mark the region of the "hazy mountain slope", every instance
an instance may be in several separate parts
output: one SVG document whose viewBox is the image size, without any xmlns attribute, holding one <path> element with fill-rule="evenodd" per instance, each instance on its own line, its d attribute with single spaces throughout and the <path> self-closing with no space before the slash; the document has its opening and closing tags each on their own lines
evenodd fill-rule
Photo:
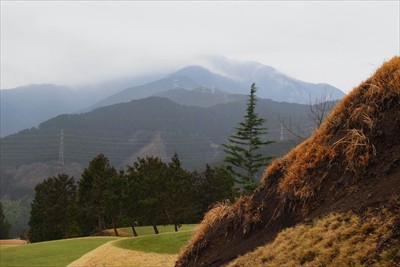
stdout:
<svg viewBox="0 0 400 267">
<path fill-rule="evenodd" d="M 193 89 L 201 85 L 191 79 L 185 76 L 172 76 L 141 85 L 128 88 L 121 91 L 98 102 L 92 106 L 87 110 L 92 110 L 97 108 L 115 104 L 119 103 L 128 102 L 132 100 L 145 98 L 161 92 L 169 90 L 174 88 L 174 87 L 190 89 Z"/>
<path fill-rule="evenodd" d="M 226 142 L 227 136 L 233 132 L 239 121 L 243 119 L 246 107 L 246 101 L 218 104 L 209 108 L 192 107 L 177 104 L 167 99 L 158 97 L 153 97 L 100 108 L 83 114 L 61 115 L 42 123 L 39 127 L 26 130 L 0 139 L 0 158 L 2 190 L 5 194 L 20 195 L 32 189 L 30 183 L 23 181 L 40 182 L 47 177 L 42 175 L 36 168 L 42 164 L 49 165 L 48 171 L 57 169 L 60 153 L 60 134 L 63 129 L 63 154 L 65 166 L 86 166 L 91 159 L 100 153 L 104 153 L 115 167 L 119 168 L 131 163 L 139 156 L 152 155 L 161 157 L 164 161 L 168 161 L 175 152 L 180 156 L 183 166 L 189 169 L 203 167 L 206 163 L 213 164 L 222 160 L 224 154 L 220 145 Z M 281 131 L 279 117 L 289 118 L 293 113 L 303 119 L 304 126 L 308 128 L 312 125 L 307 116 L 308 107 L 300 104 L 282 103 L 260 99 L 256 109 L 262 117 L 267 119 L 266 125 L 269 129 L 268 139 L 280 141 Z M 264 153 L 275 156 L 281 156 L 298 142 L 287 139 L 291 136 L 284 132 L 285 141 L 279 142 L 266 148 Z"/>
<path fill-rule="evenodd" d="M 116 79 L 90 85 L 81 85 L 73 88 L 49 84 L 45 84 L 29 85 L 11 89 L 4 90 L 0 90 L 1 112 L 1 121 L 0 136 L 5 136 L 27 128 L 38 127 L 39 123 L 61 114 L 79 112 L 86 109 L 98 101 L 118 92 L 126 87 L 145 83 L 160 78 L 161 74 L 153 74 L 132 77 L 128 77 Z"/>
<path fill-rule="evenodd" d="M 337 88 L 325 83 L 314 84 L 302 81 L 292 78 L 269 66 L 254 62 L 248 61 L 246 62 L 234 61 L 221 56 L 219 57 L 214 57 L 209 59 L 210 68 L 215 72 L 231 78 L 241 84 L 243 88 L 248 88 L 254 81 L 259 88 L 258 97 L 278 101 L 290 102 L 307 104 L 316 99 L 320 99 L 323 94 L 327 96 L 326 100 L 337 100 L 342 98 L 345 94 Z"/>
<path fill-rule="evenodd" d="M 85 163 L 96 153 L 105 152 L 110 152 L 110 159 L 117 165 L 127 157 L 133 154 L 143 146 L 152 141 L 155 135 L 160 134 L 167 146 L 168 152 L 191 150 L 190 154 L 199 153 L 205 149 L 211 153 L 215 149 L 211 147 L 212 143 L 222 144 L 233 129 L 242 118 L 246 107 L 246 101 L 219 104 L 209 108 L 191 107 L 178 104 L 164 98 L 152 97 L 144 99 L 103 107 L 87 113 L 62 115 L 41 123 L 38 129 L 30 129 L 1 139 L 2 151 L 1 158 L 3 166 L 25 164 L 39 161 L 43 162 L 57 161 L 61 128 L 64 132 L 64 149 L 67 156 L 66 160 Z M 280 126 L 279 115 L 287 117 L 292 113 L 307 118 L 308 107 L 304 105 L 283 103 L 260 99 L 257 108 L 261 116 L 267 119 L 267 126 L 270 130 L 270 138 L 277 140 L 280 136 Z M 196 151 L 192 144 L 201 146 L 200 152 Z M 117 150 L 116 145 L 128 147 Z M 188 161 L 183 156 L 183 161 Z M 310 127 L 310 123 L 304 127 Z"/>
<path fill-rule="evenodd" d="M 36 126 L 41 122 L 57 115 L 74 111 L 85 106 L 85 102 L 84 97 L 80 97 L 78 92 L 66 87 L 46 84 L 44 85 L 32 85 L 6 90 L 0 90 L 1 100 L 1 129 L 0 134 L 3 136 L 13 133 L 19 130 Z"/>
<path fill-rule="evenodd" d="M 358 246 L 371 234 L 376 235 L 371 252 L 363 258 L 350 264 L 386 266 L 383 259 L 375 256 L 383 253 L 398 253 L 400 244 L 400 204 L 400 142 L 398 135 L 400 128 L 400 57 L 395 57 L 377 70 L 375 74 L 364 82 L 336 105 L 333 111 L 317 131 L 309 138 L 292 150 L 284 157 L 276 160 L 265 170 L 262 183 L 251 196 L 242 198 L 232 205 L 221 205 L 208 212 L 194 237 L 186 249 L 181 252 L 176 266 L 221 266 L 244 254 L 273 241 L 281 230 L 299 223 L 306 223 L 331 213 L 353 212 L 360 218 L 367 218 L 372 210 L 379 211 L 374 216 L 377 221 L 376 227 L 385 227 L 385 220 L 393 222 L 384 230 L 385 237 L 379 236 L 380 230 L 370 225 L 362 234 L 366 238 L 356 238 L 353 245 Z M 297 258 L 292 266 L 298 266 L 314 259 L 311 253 L 302 261 Z M 324 266 L 331 266 L 333 258 L 341 254 L 337 251 L 320 264 Z M 273 259 L 262 255 L 255 260 L 265 266 Z M 352 233 L 348 232 L 345 236 L 338 235 L 335 240 L 340 244 L 350 238 Z M 396 267 L 400 262 L 400 257 L 395 256 L 391 260 Z M 385 214 L 378 213 L 389 210 L 395 215 Z M 311 244 L 307 249 L 314 249 Z M 293 259 L 287 258 L 288 263 Z"/>
<path fill-rule="evenodd" d="M 213 89 L 217 89 L 233 94 L 248 94 L 249 89 L 251 84 L 244 86 L 233 79 L 229 77 L 227 77 L 214 73 L 207 69 L 201 66 L 188 66 L 168 76 L 172 78 L 177 78 L 179 81 L 179 77 L 187 77 L 194 81 L 203 87 L 207 87 Z"/>
<path fill-rule="evenodd" d="M 219 104 L 241 101 L 246 100 L 248 96 L 236 94 L 229 94 L 219 90 L 202 87 L 191 90 L 181 89 L 174 89 L 159 93 L 154 95 L 156 96 L 163 97 L 182 105 L 190 106 L 205 107 L 210 107 Z"/>
<path fill-rule="evenodd" d="M 97 103 L 90 108 L 92 110 L 96 108 L 122 102 L 129 102 L 130 100 L 144 98 L 153 95 L 157 95 L 175 88 L 185 89 L 190 90 L 203 87 L 222 90 L 230 94 L 240 94 L 247 95 L 251 84 L 255 82 L 258 88 L 258 97 L 276 101 L 308 104 L 316 99 L 321 99 L 321 96 L 327 96 L 326 99 L 331 100 L 341 99 L 344 95 L 342 91 L 328 84 L 313 84 L 294 79 L 288 76 L 283 74 L 271 67 L 256 63 L 251 62 L 239 63 L 227 60 L 215 68 L 225 75 L 220 75 L 200 66 L 189 66 L 175 72 L 159 80 L 139 86 L 128 88 Z"/>
<path fill-rule="evenodd" d="M 327 84 L 313 84 L 300 81 L 289 77 L 268 66 L 255 63 L 238 63 L 224 59 L 218 63 L 219 71 L 225 73 L 224 75 L 216 74 L 201 66 L 188 66 L 160 79 L 161 74 L 151 74 L 130 78 L 121 78 L 92 85 L 82 86 L 73 90 L 69 88 L 55 85 L 33 85 L 7 90 L 1 90 L 1 126 L 0 137 L 28 128 L 37 126 L 40 122 L 61 114 L 89 111 L 101 107 L 123 102 L 128 102 L 135 99 L 140 99 L 155 95 L 165 96 L 181 104 L 201 106 L 209 106 L 219 103 L 225 103 L 237 98 L 235 97 L 223 97 L 216 93 L 214 97 L 202 95 L 197 100 L 192 96 L 184 96 L 183 92 L 179 95 L 170 90 L 179 88 L 189 90 L 206 87 L 214 91 L 221 90 L 229 94 L 240 94 L 247 95 L 251 85 L 254 81 L 259 88 L 258 97 L 277 101 L 307 104 L 316 99 L 320 99 L 322 95 L 326 95 L 328 99 L 340 99 L 344 94 L 339 90 Z M 127 85 L 131 86 L 123 90 Z"/>
</svg>

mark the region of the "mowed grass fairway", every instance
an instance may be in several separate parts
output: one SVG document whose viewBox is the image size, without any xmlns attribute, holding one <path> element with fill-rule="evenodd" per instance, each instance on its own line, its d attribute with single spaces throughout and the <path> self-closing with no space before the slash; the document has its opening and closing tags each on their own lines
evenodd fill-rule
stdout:
<svg viewBox="0 0 400 267">
<path fill-rule="evenodd" d="M 135 227 L 137 233 L 140 238 L 140 236 L 149 235 L 154 235 L 154 231 L 152 226 L 137 226 L 139 227 Z M 174 226 L 172 225 L 167 225 L 165 226 L 158 226 L 158 229 L 160 234 L 174 232 Z M 133 236 L 132 230 L 131 227 L 125 227 L 123 228 L 118 228 L 118 231 L 121 236 Z M 184 224 L 179 228 L 179 232 L 187 231 L 191 231 L 194 230 L 197 225 L 198 224 Z M 106 230 L 108 233 L 113 235 L 114 233 L 115 232 L 111 229 Z"/>
<path fill-rule="evenodd" d="M 102 245 L 110 241 L 117 241 L 109 244 L 112 247 L 128 249 L 133 252 L 138 251 L 135 256 L 150 257 L 155 257 L 155 254 L 146 255 L 146 253 L 156 253 L 166 255 L 174 255 L 178 253 L 181 247 L 185 245 L 193 234 L 194 230 L 197 225 L 183 225 L 179 228 L 179 232 L 174 232 L 174 227 L 170 225 L 158 227 L 160 234 L 155 236 L 152 226 L 148 226 L 136 227 L 139 237 L 125 238 L 111 236 L 107 237 L 93 237 L 77 238 L 53 241 L 35 243 L 21 246 L 0 246 L 0 267 L 11 266 L 9 267 L 26 266 L 38 267 L 45 266 L 66 266 Z M 118 255 L 108 255 L 111 264 L 102 264 L 107 262 L 106 253 L 93 254 L 100 259 L 96 262 L 105 266 L 116 264 L 120 259 Z M 132 232 L 131 228 L 127 227 L 118 229 L 122 236 L 132 236 Z M 98 265 L 96 263 L 88 266 L 94 266 Z M 134 263 L 128 266 L 135 266 L 136 263 Z M 124 251 L 114 250 L 118 253 Z M 159 261 L 163 260 L 161 256 Z M 161 267 L 166 264 L 160 264 Z M 109 230 L 109 233 L 114 232 Z"/>
<path fill-rule="evenodd" d="M 180 250 L 182 246 L 186 245 L 193 234 L 194 230 L 193 230 L 174 233 L 176 232 L 147 236 L 124 239 L 115 242 L 114 245 L 118 247 L 138 251 L 142 251 L 148 253 L 171 254 L 177 254 Z"/>
<path fill-rule="evenodd" d="M 53 266 L 65 266 L 92 250 L 105 243 L 116 239 L 116 237 L 88 237 L 86 238 L 78 238 L 45 242 L 35 243 L 21 246 L 9 247 L 11 246 L 0 247 L 0 266 Z"/>
</svg>

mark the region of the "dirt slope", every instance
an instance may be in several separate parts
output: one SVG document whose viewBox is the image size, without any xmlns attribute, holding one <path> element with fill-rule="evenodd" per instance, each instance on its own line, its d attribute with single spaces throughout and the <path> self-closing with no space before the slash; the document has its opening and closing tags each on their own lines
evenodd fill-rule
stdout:
<svg viewBox="0 0 400 267">
<path fill-rule="evenodd" d="M 400 197 L 400 58 L 396 57 L 386 63 L 371 77 L 354 90 L 338 104 L 322 126 L 311 137 L 280 159 L 275 160 L 264 173 L 261 185 L 252 196 L 241 199 L 231 206 L 219 206 L 207 213 L 197 232 L 188 246 L 180 253 L 176 266 L 218 266 L 228 263 L 237 257 L 273 241 L 279 232 L 286 228 L 297 224 L 310 222 L 332 212 L 344 212 L 351 211 L 364 218 L 370 208 L 381 209 L 391 205 L 391 209 L 400 212 L 397 201 Z M 400 222 L 395 221 L 393 225 L 392 241 L 387 239 L 388 245 L 385 249 L 399 245 Z"/>
</svg>

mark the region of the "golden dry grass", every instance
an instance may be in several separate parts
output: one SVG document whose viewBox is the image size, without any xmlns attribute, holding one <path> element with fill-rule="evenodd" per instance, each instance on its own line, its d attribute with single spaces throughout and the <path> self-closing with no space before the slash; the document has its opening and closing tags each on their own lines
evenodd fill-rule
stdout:
<svg viewBox="0 0 400 267">
<path fill-rule="evenodd" d="M 216 205 L 210 210 L 206 213 L 201 223 L 196 229 L 195 233 L 189 242 L 188 246 L 182 248 L 181 252 L 178 254 L 188 256 L 207 246 L 208 242 L 206 236 L 212 234 L 215 229 L 217 228 L 217 224 L 222 224 L 227 222 L 225 221 L 232 219 L 235 215 L 233 207 L 225 203 L 220 203 Z"/>
<path fill-rule="evenodd" d="M 107 243 L 88 253 L 83 256 L 77 260 L 68 265 L 68 267 L 130 267 L 130 266 L 134 267 L 138 266 L 149 267 L 155 267 L 174 266 L 175 260 L 176 262 L 177 255 L 162 254 L 152 253 L 148 253 L 119 248 L 113 245 L 113 241 Z"/>
<path fill-rule="evenodd" d="M 337 105 L 320 128 L 316 130 L 312 136 L 295 148 L 284 157 L 273 162 L 270 167 L 265 170 L 262 183 L 267 184 L 269 177 L 279 177 L 279 191 L 283 199 L 296 199 L 306 201 L 314 196 L 319 190 L 324 179 L 330 170 L 333 162 L 356 174 L 361 173 L 368 165 L 377 153 L 375 147 L 370 138 L 380 117 L 392 106 L 400 103 L 400 57 L 396 57 L 386 63 L 370 78 L 356 88 Z"/>
<path fill-rule="evenodd" d="M 216 232 L 223 233 L 227 238 L 227 235 L 235 235 L 239 230 L 241 234 L 246 235 L 250 230 L 251 225 L 261 220 L 260 211 L 259 209 L 254 212 L 247 212 L 250 210 L 248 197 L 241 197 L 241 198 L 232 205 L 225 203 L 220 203 L 216 205 L 209 211 L 205 215 L 202 221 L 197 228 L 188 245 L 182 248 L 179 255 L 184 258 L 198 255 L 198 252 L 207 247 L 209 238 L 211 236 Z"/>
<path fill-rule="evenodd" d="M 310 225 L 299 225 L 293 228 L 289 228 L 281 232 L 273 242 L 264 246 L 260 247 L 254 251 L 236 259 L 228 265 L 229 267 L 250 266 L 254 267 L 263 266 L 288 266 L 286 267 L 296 266 L 391 266 L 391 262 L 396 255 L 400 258 L 400 244 L 391 249 L 380 251 L 378 250 L 379 244 L 393 234 L 393 226 L 400 222 L 399 214 L 384 209 L 362 219 L 351 213 L 331 214 L 317 221 Z"/>
<path fill-rule="evenodd" d="M 15 246 L 26 245 L 27 243 L 27 241 L 26 240 L 12 239 L 8 239 L 6 240 L 0 240 L 0 246 Z"/>
</svg>

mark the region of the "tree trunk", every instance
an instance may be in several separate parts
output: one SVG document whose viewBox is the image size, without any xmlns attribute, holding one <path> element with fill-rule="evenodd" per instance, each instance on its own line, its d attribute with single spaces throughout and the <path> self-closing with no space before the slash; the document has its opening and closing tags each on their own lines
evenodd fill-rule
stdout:
<svg viewBox="0 0 400 267">
<path fill-rule="evenodd" d="M 133 222 L 132 221 L 131 226 L 134 237 L 137 237 L 138 235 L 135 228 L 135 223 Z"/>
<path fill-rule="evenodd" d="M 102 234 L 104 232 L 105 228 L 105 223 L 104 216 L 103 214 L 99 214 L 99 234 Z"/>
<path fill-rule="evenodd" d="M 119 236 L 118 231 L 116 226 L 114 216 L 112 219 L 112 225 L 114 230 L 115 236 Z"/>
<path fill-rule="evenodd" d="M 153 221 L 152 225 L 154 230 L 155 234 L 159 234 L 159 233 L 156 223 Z"/>
<path fill-rule="evenodd" d="M 102 232 L 102 225 L 103 227 L 102 221 L 102 217 L 103 216 L 99 215 L 98 220 L 98 225 L 99 223 L 98 227 L 99 229 L 98 230 L 100 235 Z"/>
</svg>

